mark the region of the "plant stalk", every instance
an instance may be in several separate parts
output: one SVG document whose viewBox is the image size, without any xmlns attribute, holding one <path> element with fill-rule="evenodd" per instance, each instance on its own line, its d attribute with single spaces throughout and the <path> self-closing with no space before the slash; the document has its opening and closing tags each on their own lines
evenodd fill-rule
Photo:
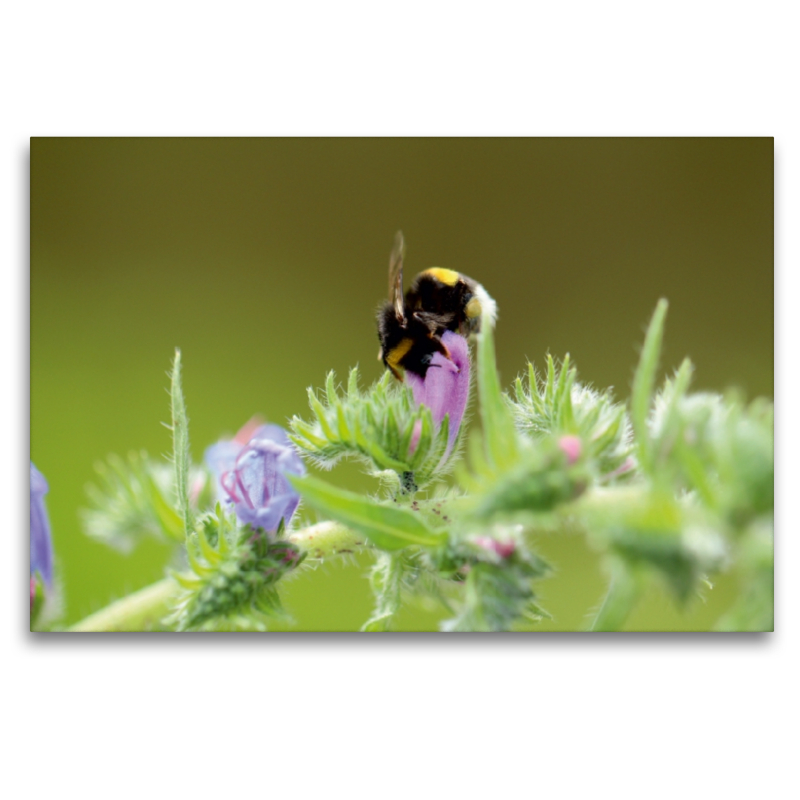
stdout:
<svg viewBox="0 0 800 800">
<path fill-rule="evenodd" d="M 161 621 L 170 609 L 180 590 L 178 585 L 172 578 L 166 578 L 112 603 L 69 628 L 67 632 L 124 632 L 145 631 L 158 629 Z"/>
<path fill-rule="evenodd" d="M 162 621 L 171 610 L 182 589 L 172 578 L 165 578 L 110 604 L 67 629 L 68 632 L 134 632 L 163 630 Z M 353 553 L 366 546 L 364 538 L 339 523 L 326 521 L 288 533 L 288 541 L 306 551 L 309 559 L 322 559 Z"/>
<path fill-rule="evenodd" d="M 619 569 L 611 580 L 605 599 L 590 628 L 591 632 L 611 632 L 620 631 L 640 596 L 641 588 L 639 581 L 625 569 Z"/>
</svg>

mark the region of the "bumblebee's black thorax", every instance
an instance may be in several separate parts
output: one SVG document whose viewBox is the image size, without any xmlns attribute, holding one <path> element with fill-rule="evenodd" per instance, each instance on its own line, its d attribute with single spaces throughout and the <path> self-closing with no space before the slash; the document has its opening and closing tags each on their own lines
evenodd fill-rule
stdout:
<svg viewBox="0 0 800 800">
<path fill-rule="evenodd" d="M 474 295 L 473 289 L 464 277 L 455 273 L 459 277 L 452 283 L 444 283 L 429 270 L 417 276 L 405 296 L 405 306 L 407 318 L 415 312 L 423 312 L 438 317 L 438 329 L 434 333 L 440 336 L 445 330 L 460 331 L 464 327 L 466 306 Z M 450 272 L 442 270 L 446 274 Z"/>
<path fill-rule="evenodd" d="M 398 320 L 396 311 L 391 301 L 384 304 L 378 313 L 378 334 L 381 345 L 381 356 L 386 366 L 400 379 L 404 369 L 424 377 L 433 355 L 438 352 L 448 355 L 447 350 L 441 342 L 441 336 L 447 329 L 467 336 L 475 327 L 475 304 L 470 305 L 475 293 L 473 282 L 455 271 L 433 268 L 418 275 L 404 296 L 403 303 L 404 320 Z"/>
</svg>

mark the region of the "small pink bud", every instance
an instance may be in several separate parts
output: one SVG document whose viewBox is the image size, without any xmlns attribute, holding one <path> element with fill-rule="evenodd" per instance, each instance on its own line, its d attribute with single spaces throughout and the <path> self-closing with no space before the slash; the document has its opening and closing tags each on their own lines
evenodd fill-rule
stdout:
<svg viewBox="0 0 800 800">
<path fill-rule="evenodd" d="M 418 445 L 421 436 L 422 422 L 421 420 L 417 420 L 414 425 L 414 428 L 412 432 L 412 435 L 409 446 L 409 454 L 413 455 Z"/>
<path fill-rule="evenodd" d="M 233 441 L 243 446 L 248 444 L 257 430 L 264 424 L 263 418 L 259 415 L 254 415 L 251 419 L 246 422 L 239 430 L 234 437 Z"/>
<path fill-rule="evenodd" d="M 570 435 L 560 437 L 559 444 L 560 449 L 567 455 L 568 464 L 572 465 L 580 458 L 582 447 L 581 441 L 578 437 Z"/>
<path fill-rule="evenodd" d="M 503 559 L 509 558 L 515 552 L 515 543 L 511 541 L 502 542 L 490 537 L 478 537 L 473 541 L 480 547 L 486 550 L 494 553 Z"/>
</svg>

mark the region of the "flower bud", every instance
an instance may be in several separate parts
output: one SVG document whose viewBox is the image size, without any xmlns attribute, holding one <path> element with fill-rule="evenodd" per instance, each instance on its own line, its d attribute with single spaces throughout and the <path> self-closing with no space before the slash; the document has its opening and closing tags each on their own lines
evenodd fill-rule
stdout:
<svg viewBox="0 0 800 800">
<path fill-rule="evenodd" d="M 559 448 L 564 452 L 567 457 L 568 464 L 571 465 L 577 462 L 581 455 L 582 449 L 582 444 L 579 437 L 571 435 L 567 435 L 560 438 L 558 444 Z"/>
<path fill-rule="evenodd" d="M 500 541 L 494 538 L 482 536 L 474 539 L 475 544 L 483 549 L 494 553 L 502 559 L 507 559 L 515 552 L 516 546 L 513 541 Z"/>
</svg>

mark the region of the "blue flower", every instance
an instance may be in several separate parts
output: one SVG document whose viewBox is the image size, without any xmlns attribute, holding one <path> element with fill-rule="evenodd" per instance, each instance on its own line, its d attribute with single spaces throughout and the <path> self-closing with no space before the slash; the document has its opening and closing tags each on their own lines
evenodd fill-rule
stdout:
<svg viewBox="0 0 800 800">
<path fill-rule="evenodd" d="M 446 415 L 449 415 L 449 429 L 448 444 L 443 460 L 449 455 L 457 437 L 469 397 L 470 373 L 469 346 L 465 338 L 451 331 L 445 331 L 441 340 L 449 352 L 449 359 L 440 353 L 434 353 L 424 378 L 410 372 L 406 372 L 406 379 L 411 386 L 415 403 L 427 406 L 431 411 L 434 423 L 439 426 Z"/>
<path fill-rule="evenodd" d="M 38 573 L 48 588 L 52 587 L 53 577 L 53 554 L 50 527 L 43 496 L 47 493 L 49 487 L 45 479 L 31 462 L 30 467 L 30 569 L 32 598 L 35 587 L 35 575 Z"/>
<path fill-rule="evenodd" d="M 217 478 L 219 498 L 233 504 L 238 519 L 241 523 L 270 532 L 276 531 L 282 519 L 287 526 L 299 504 L 300 497 L 287 478 L 287 474 L 302 476 L 306 473 L 305 466 L 284 429 L 276 425 L 262 425 L 254 430 L 248 425 L 243 430 L 249 438 L 244 445 L 241 431 L 233 441 L 221 441 L 205 450 L 205 462 Z"/>
</svg>

